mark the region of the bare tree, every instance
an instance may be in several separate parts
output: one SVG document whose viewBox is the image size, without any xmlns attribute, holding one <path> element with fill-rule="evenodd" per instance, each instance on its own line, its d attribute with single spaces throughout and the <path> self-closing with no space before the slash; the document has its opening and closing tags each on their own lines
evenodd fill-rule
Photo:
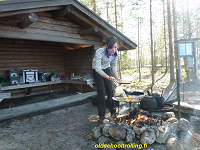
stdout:
<svg viewBox="0 0 200 150">
<path fill-rule="evenodd" d="M 140 46 L 139 48 L 140 44 L 140 23 L 139 10 L 139 3 L 138 5 L 137 3 L 138 15 L 138 59 L 139 65 L 138 63 L 139 67 L 138 65 L 139 69 L 139 81 L 141 81 L 141 66 L 140 53 Z M 136 2 L 138 3 L 140 1 Z"/>
<path fill-rule="evenodd" d="M 170 5 L 171 7 L 170 0 L 167 0 L 167 6 L 168 20 L 168 25 L 169 39 L 169 46 L 170 60 L 170 82 L 174 82 L 175 80 L 174 69 L 174 65 L 173 50 L 172 35 L 171 22 L 171 12 Z"/>
<path fill-rule="evenodd" d="M 188 0 L 187 1 L 187 17 L 188 21 L 187 19 L 188 23 L 188 31 L 189 29 L 188 33 L 189 31 L 188 35 L 189 33 L 188 38 L 191 39 L 191 34 L 192 36 L 191 29 L 191 25 L 189 13 L 189 7 Z"/>
<path fill-rule="evenodd" d="M 167 73 L 168 67 L 168 57 L 167 53 L 166 40 L 166 28 L 165 24 L 166 26 L 165 13 L 165 0 L 163 0 L 163 12 L 164 26 L 164 39 L 165 47 L 164 45 L 165 50 L 165 54 L 166 62 L 165 75 Z"/>
<path fill-rule="evenodd" d="M 109 24 L 109 11 L 108 13 L 109 9 L 109 6 L 110 2 L 108 1 L 106 1 L 106 7 L 107 13 L 106 11 L 107 15 L 107 21 Z"/>
<path fill-rule="evenodd" d="M 96 14 L 96 0 L 93 0 L 93 10 Z"/>
<path fill-rule="evenodd" d="M 116 0 L 114 0 L 115 4 L 114 2 L 115 6 L 115 20 L 116 30 L 117 28 L 117 9 Z"/>
<path fill-rule="evenodd" d="M 176 67 L 177 69 L 179 65 L 178 64 L 178 47 L 177 43 L 178 45 L 177 40 L 177 26 L 176 11 L 176 0 L 174 0 L 172 1 L 173 11 L 173 19 L 174 33 L 174 42 L 175 40 L 174 44 L 175 56 L 175 61 Z M 180 76 L 180 71 L 179 74 Z"/>
<path fill-rule="evenodd" d="M 155 81 L 154 80 L 154 61 L 153 48 L 153 41 L 152 28 L 152 5 L 151 7 L 152 0 L 150 0 L 150 30 L 151 44 L 151 56 L 152 70 L 152 86 L 153 86 Z"/>
</svg>

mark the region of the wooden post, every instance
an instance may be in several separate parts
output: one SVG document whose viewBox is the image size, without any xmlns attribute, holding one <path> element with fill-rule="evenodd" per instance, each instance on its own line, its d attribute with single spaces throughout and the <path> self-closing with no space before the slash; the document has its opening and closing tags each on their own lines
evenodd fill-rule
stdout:
<svg viewBox="0 0 200 150">
<path fill-rule="evenodd" d="M 117 63 L 118 63 L 118 75 L 120 79 L 122 79 L 121 70 L 121 59 L 120 61 L 121 57 L 121 50 L 119 54 L 118 52 L 119 55 Z"/>
<path fill-rule="evenodd" d="M 25 96 L 26 98 L 27 89 L 26 87 L 25 90 Z"/>
<path fill-rule="evenodd" d="M 80 84 L 80 91 L 82 94 L 82 84 Z"/>
<path fill-rule="evenodd" d="M 198 78 L 198 63 L 196 51 L 196 41 L 193 42 L 193 46 L 194 60 L 194 66 L 195 74 L 195 78 L 199 79 Z"/>
<path fill-rule="evenodd" d="M 49 86 L 50 87 L 49 90 L 49 94 L 51 91 L 51 83 Z"/>
<path fill-rule="evenodd" d="M 23 29 L 33 23 L 37 21 L 38 18 L 36 14 L 34 13 L 30 13 L 29 15 L 20 22 L 18 23 L 18 27 L 22 29 Z"/>
<path fill-rule="evenodd" d="M 80 33 L 77 34 L 82 35 L 89 35 L 95 33 L 97 33 L 99 31 L 98 28 L 99 27 L 91 27 L 93 28 L 89 28 L 78 32 Z"/>
<path fill-rule="evenodd" d="M 66 89 L 68 92 L 68 83 L 66 83 Z"/>
<path fill-rule="evenodd" d="M 73 10 L 73 6 L 71 5 L 69 5 L 64 8 L 53 13 L 52 18 L 55 19 L 60 19 L 58 18 L 62 17 L 67 14 L 71 13 Z"/>
</svg>

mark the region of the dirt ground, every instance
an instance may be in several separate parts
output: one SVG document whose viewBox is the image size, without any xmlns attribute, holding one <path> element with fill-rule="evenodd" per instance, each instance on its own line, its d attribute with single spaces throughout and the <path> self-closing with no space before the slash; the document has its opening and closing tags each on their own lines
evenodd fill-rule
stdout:
<svg viewBox="0 0 200 150">
<path fill-rule="evenodd" d="M 63 109 L 57 110 L 43 114 L 25 117 L 18 119 L 14 119 L 1 123 L 0 124 L 0 149 L 3 150 L 48 150 L 95 150 L 95 141 L 92 140 L 91 135 L 91 130 L 95 127 L 100 125 L 98 124 L 97 107 L 93 106 L 90 99 L 88 99 L 81 103 L 72 105 Z M 184 101 L 193 104 L 200 104 L 200 80 L 188 80 L 184 85 Z M 168 95 L 172 90 L 175 84 L 166 82 L 170 76 L 167 76 L 155 84 L 163 90 L 164 94 Z M 191 125 L 193 132 L 199 133 L 200 129 L 198 129 L 200 125 L 200 119 L 196 116 L 195 122 L 194 120 L 195 115 L 192 120 L 193 124 Z M 181 87 L 181 100 L 183 100 L 183 87 Z M 110 115 L 107 109 L 106 118 Z M 142 89 L 138 89 L 139 91 L 144 90 Z"/>
<path fill-rule="evenodd" d="M 91 130 L 96 126 L 98 126 L 97 119 L 98 119 L 97 115 L 97 108 L 95 107 L 87 100 L 86 102 L 81 104 L 81 105 L 70 107 L 64 109 L 58 110 L 44 114 L 18 119 L 11 120 L 0 124 L 0 131 L 1 129 L 0 138 L 0 150 L 8 150 L 12 149 L 17 150 L 28 150 L 26 149 L 33 150 L 94 150 L 95 142 L 91 140 Z"/>
</svg>

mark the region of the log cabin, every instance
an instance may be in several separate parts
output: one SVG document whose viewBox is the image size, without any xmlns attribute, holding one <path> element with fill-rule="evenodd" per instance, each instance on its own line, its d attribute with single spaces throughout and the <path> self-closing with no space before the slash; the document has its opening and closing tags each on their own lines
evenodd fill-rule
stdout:
<svg viewBox="0 0 200 150">
<path fill-rule="evenodd" d="M 95 52 L 98 48 L 104 46 L 106 38 L 113 36 L 117 36 L 119 43 L 118 51 L 130 50 L 134 49 L 138 46 L 131 40 L 119 31 L 77 0 L 11 0 L 7 1 L 0 1 L 0 77 L 6 77 L 9 70 L 18 70 L 35 69 L 39 72 L 47 72 L 54 73 L 58 76 L 70 76 L 71 72 L 76 76 L 84 76 L 88 74 L 92 74 L 92 59 Z M 90 92 L 94 89 L 88 87 L 93 83 L 87 81 L 57 80 L 58 81 L 53 81 L 3 86 L 2 89 L 4 95 L 0 99 L 23 97 L 46 93 L 72 89 L 74 88 L 82 93 L 86 92 Z"/>
</svg>

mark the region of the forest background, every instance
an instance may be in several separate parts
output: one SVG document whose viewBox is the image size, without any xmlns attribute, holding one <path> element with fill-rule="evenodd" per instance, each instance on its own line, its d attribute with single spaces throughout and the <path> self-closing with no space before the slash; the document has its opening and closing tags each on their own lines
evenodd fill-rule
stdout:
<svg viewBox="0 0 200 150">
<path fill-rule="evenodd" d="M 163 77 L 168 74 L 169 76 L 169 81 L 174 82 L 176 75 L 176 66 L 175 62 L 176 58 L 175 48 L 176 44 L 174 41 L 182 39 L 199 38 L 200 36 L 200 23 L 199 25 L 200 17 L 200 0 L 129 0 L 80 0 L 80 2 L 87 6 L 90 9 L 133 41 L 138 45 L 137 49 L 120 52 L 120 67 L 122 74 L 123 79 L 123 75 L 128 76 L 133 74 L 137 74 L 137 78 L 138 82 L 134 81 L 137 85 L 141 85 L 141 82 L 147 85 L 152 85 L 159 80 L 160 76 Z M 142 73 L 148 73 L 151 77 L 151 82 L 146 83 L 142 76 Z M 187 73 L 185 68 L 183 66 L 182 70 L 182 78 L 185 79 L 190 77 L 193 75 Z M 198 61 L 199 61 L 200 49 L 200 43 L 197 39 L 196 44 L 196 52 Z M 159 78 L 155 79 L 159 74 Z M 183 59 L 181 63 L 183 65 Z"/>
</svg>

